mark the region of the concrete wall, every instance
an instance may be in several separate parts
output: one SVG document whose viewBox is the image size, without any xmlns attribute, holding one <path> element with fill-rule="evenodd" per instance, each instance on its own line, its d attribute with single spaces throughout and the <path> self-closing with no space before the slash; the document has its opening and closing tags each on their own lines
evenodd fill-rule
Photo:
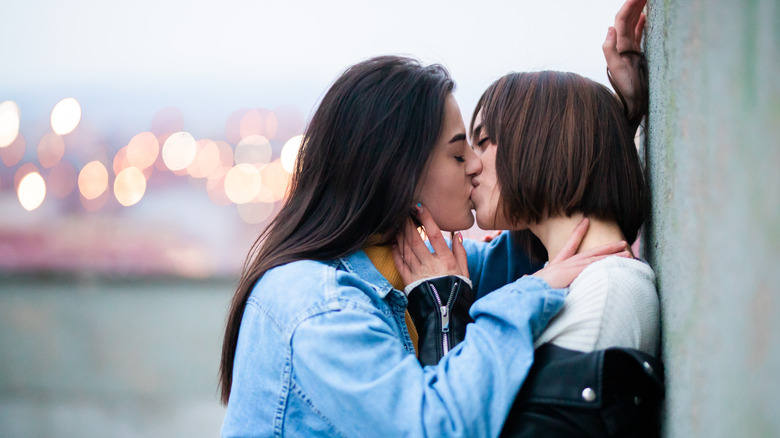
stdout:
<svg viewBox="0 0 780 438">
<path fill-rule="evenodd" d="M 119 438 L 168 437 L 217 437 L 225 413 L 217 398 L 217 374 L 225 314 L 235 283 L 228 281 L 137 281 L 101 279 L 0 277 L 0 437 L 28 438 L 41 437 L 115 437 Z"/>
<path fill-rule="evenodd" d="M 646 48 L 650 67 L 651 107 L 647 137 L 647 159 L 653 196 L 653 214 L 646 241 L 647 255 L 657 272 L 663 307 L 663 351 L 667 369 L 666 437 L 780 437 L 780 240 L 780 2 L 773 0 L 668 0 L 650 2 Z"/>
</svg>

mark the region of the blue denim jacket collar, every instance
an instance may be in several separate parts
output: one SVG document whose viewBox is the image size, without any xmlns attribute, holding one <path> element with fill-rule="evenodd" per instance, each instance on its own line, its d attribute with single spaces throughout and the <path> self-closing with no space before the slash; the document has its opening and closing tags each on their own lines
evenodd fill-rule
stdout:
<svg viewBox="0 0 780 438">
<path fill-rule="evenodd" d="M 339 259 L 346 270 L 358 276 L 370 284 L 376 291 L 379 297 L 383 299 L 394 289 L 387 279 L 379 272 L 363 250 L 359 250 L 351 254 Z"/>
</svg>

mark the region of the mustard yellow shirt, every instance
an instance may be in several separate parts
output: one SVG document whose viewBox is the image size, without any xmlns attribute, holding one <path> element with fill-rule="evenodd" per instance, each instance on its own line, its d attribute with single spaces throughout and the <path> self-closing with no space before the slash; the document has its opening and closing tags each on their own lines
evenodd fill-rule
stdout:
<svg viewBox="0 0 780 438">
<path fill-rule="evenodd" d="M 384 245 L 375 245 L 363 248 L 365 253 L 382 276 L 396 289 L 402 291 L 405 286 L 404 282 L 393 261 L 392 256 L 391 247 Z M 418 348 L 418 334 L 408 311 L 405 312 L 405 322 L 416 352 Z"/>
</svg>

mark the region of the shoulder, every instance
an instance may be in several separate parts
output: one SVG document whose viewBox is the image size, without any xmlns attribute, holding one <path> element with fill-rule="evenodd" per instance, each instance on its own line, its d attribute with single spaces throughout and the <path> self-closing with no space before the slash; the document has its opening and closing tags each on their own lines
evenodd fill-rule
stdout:
<svg viewBox="0 0 780 438">
<path fill-rule="evenodd" d="M 605 258 L 590 265 L 571 283 L 570 294 L 589 293 L 587 294 L 599 293 L 605 296 L 624 296 L 628 298 L 639 298 L 644 296 L 658 300 L 655 285 L 655 275 L 651 267 L 642 261 L 635 259 L 614 256 Z"/>
<path fill-rule="evenodd" d="M 371 296 L 375 288 L 357 274 L 343 269 L 338 260 L 330 261 L 300 260 L 273 268 L 265 273 L 255 285 L 246 306 L 253 306 L 274 319 L 282 326 L 291 326 L 310 316 L 331 311 L 336 311 L 349 307 L 373 307 Z"/>
<path fill-rule="evenodd" d="M 655 276 L 651 267 L 640 260 L 618 257 L 609 257 L 588 266 L 572 284 L 570 292 L 575 296 L 589 296 L 598 302 L 598 306 L 601 310 L 600 325 L 600 333 L 595 348 L 605 348 L 615 346 L 637 348 L 655 355 L 660 321 L 660 304 L 655 285 Z"/>
</svg>

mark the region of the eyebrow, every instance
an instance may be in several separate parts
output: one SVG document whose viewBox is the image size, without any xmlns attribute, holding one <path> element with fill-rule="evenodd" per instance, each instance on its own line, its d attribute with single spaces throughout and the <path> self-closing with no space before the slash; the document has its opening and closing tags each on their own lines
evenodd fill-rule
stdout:
<svg viewBox="0 0 780 438">
<path fill-rule="evenodd" d="M 476 126 L 471 134 L 472 135 L 472 139 L 478 139 L 479 136 L 483 127 L 483 125 L 481 122 L 480 124 Z"/>
<path fill-rule="evenodd" d="M 466 136 L 464 133 L 460 133 L 458 134 L 457 134 L 450 139 L 449 144 L 455 143 L 461 141 L 466 141 Z"/>
</svg>

